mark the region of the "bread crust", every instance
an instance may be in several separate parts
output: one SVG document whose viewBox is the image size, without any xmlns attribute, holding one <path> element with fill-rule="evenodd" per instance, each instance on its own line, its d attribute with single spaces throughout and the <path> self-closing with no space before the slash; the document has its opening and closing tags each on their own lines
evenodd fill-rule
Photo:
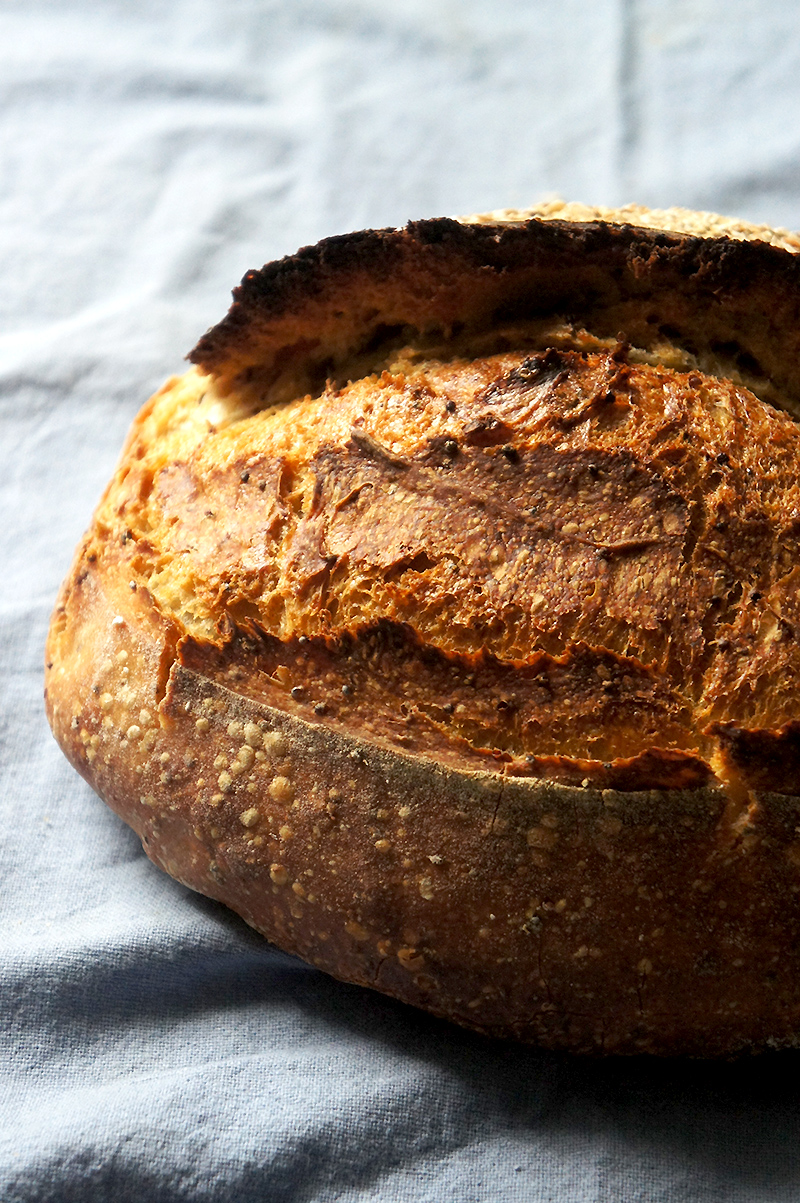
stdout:
<svg viewBox="0 0 800 1203">
<path fill-rule="evenodd" d="M 484 1032 L 577 1052 L 723 1055 L 794 1044 L 800 1024 L 800 864 L 794 596 L 794 482 L 800 454 L 796 424 L 768 404 L 797 405 L 798 262 L 782 247 L 594 221 L 523 218 L 480 225 L 443 220 L 331 240 L 245 278 L 229 315 L 191 353 L 205 373 L 170 382 L 144 407 L 58 601 L 47 646 L 47 710 L 56 738 L 76 768 L 141 837 L 149 857 L 188 886 L 226 903 L 275 943 L 328 971 Z M 472 507 L 481 508 L 479 552 L 472 551 Z M 657 414 L 662 394 L 673 408 L 669 434 Z M 535 574 L 523 570 L 529 547 L 540 556 Z M 436 582 L 448 563 L 460 565 L 445 587 Z M 578 603 L 566 586 L 591 581 Z"/>
<path fill-rule="evenodd" d="M 223 901 L 272 941 L 338 977 L 374 988 L 489 1034 L 580 1052 L 715 1055 L 793 1044 L 800 1023 L 798 929 L 799 799 L 766 792 L 754 794 L 745 814 L 737 814 L 721 789 L 602 791 L 481 771 L 468 772 L 332 730 L 246 696 L 247 680 L 223 684 L 184 666 L 180 648 L 164 675 L 164 627 L 147 596 L 81 556 L 56 612 L 70 638 L 48 687 L 49 714 L 56 735 L 72 763 L 140 837 L 150 858 L 190 888 Z M 132 722 L 125 731 L 105 723 L 105 694 L 124 695 Z M 69 678 L 68 692 L 53 677 Z"/>
<path fill-rule="evenodd" d="M 535 218 L 496 224 L 466 223 L 446 218 L 412 222 L 405 229 L 369 230 L 330 238 L 244 276 L 226 317 L 202 337 L 189 356 L 190 361 L 215 376 L 221 390 L 250 382 L 264 402 L 319 389 L 328 378 L 347 379 L 365 355 L 397 340 L 451 339 L 455 328 L 474 335 L 504 322 L 562 313 L 578 324 L 590 318 L 594 332 L 614 336 L 619 330 L 636 346 L 650 346 L 665 338 L 703 358 L 714 357 L 728 377 L 745 379 L 757 394 L 799 412 L 800 380 L 796 367 L 800 345 L 800 260 L 771 243 L 724 236 L 695 236 L 604 220 L 580 222 Z"/>
</svg>

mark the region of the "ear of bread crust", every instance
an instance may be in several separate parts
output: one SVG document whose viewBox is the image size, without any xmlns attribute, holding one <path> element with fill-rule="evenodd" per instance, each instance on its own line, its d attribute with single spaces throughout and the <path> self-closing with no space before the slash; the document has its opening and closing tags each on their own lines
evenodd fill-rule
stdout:
<svg viewBox="0 0 800 1203">
<path fill-rule="evenodd" d="M 656 351 L 662 342 L 685 349 L 702 367 L 745 382 L 759 397 L 800 412 L 800 261 L 785 252 L 789 238 L 776 245 L 741 235 L 741 226 L 701 223 L 702 235 L 595 220 L 576 222 L 549 215 L 493 222 L 440 219 L 410 223 L 405 230 L 368 231 L 331 238 L 245 276 L 227 316 L 201 339 L 188 358 L 213 377 L 219 392 L 247 388 L 262 406 L 319 389 L 327 379 L 344 381 L 369 372 L 394 347 L 410 343 L 422 346 L 479 336 L 487 330 L 556 314 L 608 338 L 619 335 L 635 346 Z"/>
</svg>

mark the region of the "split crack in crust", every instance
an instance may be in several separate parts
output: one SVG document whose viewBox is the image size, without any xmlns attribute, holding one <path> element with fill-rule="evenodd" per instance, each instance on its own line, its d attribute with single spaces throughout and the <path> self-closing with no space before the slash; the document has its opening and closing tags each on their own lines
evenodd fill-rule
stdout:
<svg viewBox="0 0 800 1203">
<path fill-rule="evenodd" d="M 480 360 L 418 361 L 410 349 L 380 374 L 198 433 L 205 381 L 191 376 L 156 402 L 97 516 L 103 539 L 130 538 L 131 570 L 179 632 L 211 648 L 237 631 L 251 637 L 253 671 L 275 678 L 276 659 L 284 658 L 285 680 L 273 700 L 279 705 L 293 687 L 307 692 L 323 658 L 330 672 L 359 679 L 347 706 L 323 690 L 327 721 L 363 729 L 368 710 L 376 737 L 398 739 L 395 698 L 405 690 L 419 731 L 411 745 L 438 756 L 449 741 L 468 761 L 479 749 L 513 771 L 577 780 L 602 777 L 604 764 L 645 755 L 652 774 L 654 748 L 664 752 L 662 786 L 673 784 L 681 753 L 686 782 L 723 772 L 715 736 L 729 722 L 773 731 L 792 721 L 800 666 L 795 643 L 798 525 L 784 519 L 799 510 L 796 478 L 800 433 L 792 417 L 767 407 L 740 384 L 642 362 L 621 347 L 500 353 Z M 381 639 L 394 649 L 385 661 L 403 669 L 375 679 L 373 665 Z M 453 688 L 447 673 L 481 680 L 467 697 Z M 429 652 L 438 657 L 440 679 L 431 679 Z M 359 670 L 353 659 L 361 642 L 369 649 Z M 572 771 L 545 758 L 581 761 Z M 301 658 L 289 645 L 311 639 Z"/>
</svg>

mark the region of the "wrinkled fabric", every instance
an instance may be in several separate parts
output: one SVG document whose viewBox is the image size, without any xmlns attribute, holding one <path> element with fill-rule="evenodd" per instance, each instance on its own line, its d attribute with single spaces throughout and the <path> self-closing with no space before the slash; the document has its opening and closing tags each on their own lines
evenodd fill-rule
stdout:
<svg viewBox="0 0 800 1203">
<path fill-rule="evenodd" d="M 137 409 L 227 306 L 230 290 L 246 270 L 332 233 L 530 202 L 552 193 L 592 203 L 709 208 L 796 229 L 800 224 L 800 9 L 788 2 L 761 5 L 749 0 L 518 0 L 281 0 L 5 0 L 0 7 L 0 490 L 3 574 L 0 592 L 0 909 L 0 1197 L 8 1203 L 406 1201 L 768 1201 L 800 1198 L 800 1060 L 790 1052 L 729 1064 L 638 1059 L 591 1061 L 488 1041 L 364 990 L 334 981 L 268 945 L 222 907 L 187 891 L 151 866 L 134 837 L 67 765 L 48 733 L 41 699 L 43 642 L 55 594 Z"/>
</svg>

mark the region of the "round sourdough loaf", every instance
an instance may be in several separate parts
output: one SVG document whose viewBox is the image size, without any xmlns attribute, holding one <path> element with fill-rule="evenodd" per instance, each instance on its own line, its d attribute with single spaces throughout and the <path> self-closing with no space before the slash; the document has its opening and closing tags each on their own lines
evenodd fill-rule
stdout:
<svg viewBox="0 0 800 1203">
<path fill-rule="evenodd" d="M 554 205 L 336 237 L 246 275 L 224 320 L 200 339 L 187 374 L 169 381 L 142 409 L 57 603 L 47 647 L 47 710 L 57 739 L 76 768 L 140 836 L 150 858 L 183 883 L 229 905 L 274 943 L 345 980 L 364 984 L 483 1032 L 574 1051 L 714 1055 L 793 1044 L 800 1033 L 800 263 L 796 237 L 704 214 Z"/>
</svg>

